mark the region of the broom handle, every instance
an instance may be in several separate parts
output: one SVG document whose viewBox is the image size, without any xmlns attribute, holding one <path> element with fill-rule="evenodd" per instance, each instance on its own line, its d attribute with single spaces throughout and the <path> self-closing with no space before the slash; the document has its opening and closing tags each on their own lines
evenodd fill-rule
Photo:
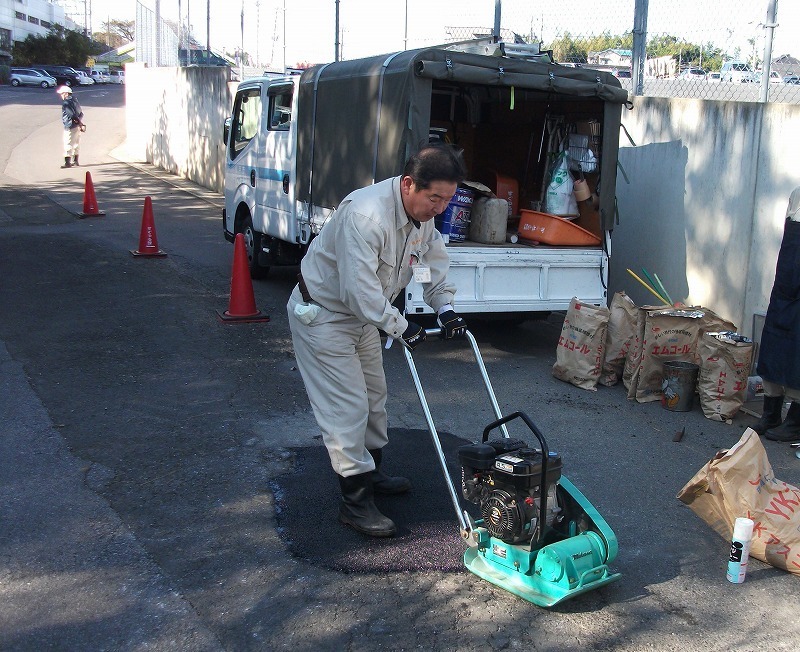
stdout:
<svg viewBox="0 0 800 652">
<path fill-rule="evenodd" d="M 652 288 L 630 269 L 628 267 L 627 271 L 638 281 L 655 296 L 665 305 L 669 305 L 666 299 L 659 294 Z"/>
</svg>

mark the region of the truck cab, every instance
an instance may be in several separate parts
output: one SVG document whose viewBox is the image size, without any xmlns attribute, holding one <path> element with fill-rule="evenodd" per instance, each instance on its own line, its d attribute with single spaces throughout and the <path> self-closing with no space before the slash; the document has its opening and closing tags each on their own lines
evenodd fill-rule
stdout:
<svg viewBox="0 0 800 652">
<path fill-rule="evenodd" d="M 271 266 L 277 264 L 298 264 L 309 240 L 309 234 L 300 234 L 297 223 L 294 191 L 296 174 L 296 123 L 293 119 L 299 76 L 276 79 L 262 78 L 245 81 L 239 85 L 234 100 L 232 113 L 226 125 L 226 141 L 224 230 L 225 238 L 232 242 L 236 233 L 243 233 L 252 278 L 263 278 Z"/>
</svg>

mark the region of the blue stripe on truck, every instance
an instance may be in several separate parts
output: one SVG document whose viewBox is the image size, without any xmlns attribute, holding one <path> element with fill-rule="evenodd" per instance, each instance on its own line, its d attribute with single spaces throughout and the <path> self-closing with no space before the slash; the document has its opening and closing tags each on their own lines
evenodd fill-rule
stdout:
<svg viewBox="0 0 800 652">
<path fill-rule="evenodd" d="M 241 175 L 248 176 L 251 169 L 255 169 L 257 178 L 276 181 L 282 181 L 287 172 L 283 170 L 271 168 L 265 168 L 245 166 L 228 163 L 228 170 L 234 170 Z"/>
</svg>

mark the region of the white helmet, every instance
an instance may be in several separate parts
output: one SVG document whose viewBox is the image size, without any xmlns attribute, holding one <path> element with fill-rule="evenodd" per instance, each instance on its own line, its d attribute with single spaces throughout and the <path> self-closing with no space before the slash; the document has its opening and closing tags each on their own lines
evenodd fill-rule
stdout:
<svg viewBox="0 0 800 652">
<path fill-rule="evenodd" d="M 69 86 L 63 85 L 56 89 L 57 94 L 61 94 L 65 93 L 72 94 L 72 90 Z"/>
</svg>

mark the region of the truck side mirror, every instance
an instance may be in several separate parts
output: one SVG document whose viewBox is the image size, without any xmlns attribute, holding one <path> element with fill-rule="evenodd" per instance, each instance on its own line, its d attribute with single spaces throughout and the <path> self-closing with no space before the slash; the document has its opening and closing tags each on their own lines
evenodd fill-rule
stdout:
<svg viewBox="0 0 800 652">
<path fill-rule="evenodd" d="M 227 117 L 224 122 L 223 133 L 223 142 L 227 145 L 231 127 L 232 121 L 231 117 Z"/>
</svg>

